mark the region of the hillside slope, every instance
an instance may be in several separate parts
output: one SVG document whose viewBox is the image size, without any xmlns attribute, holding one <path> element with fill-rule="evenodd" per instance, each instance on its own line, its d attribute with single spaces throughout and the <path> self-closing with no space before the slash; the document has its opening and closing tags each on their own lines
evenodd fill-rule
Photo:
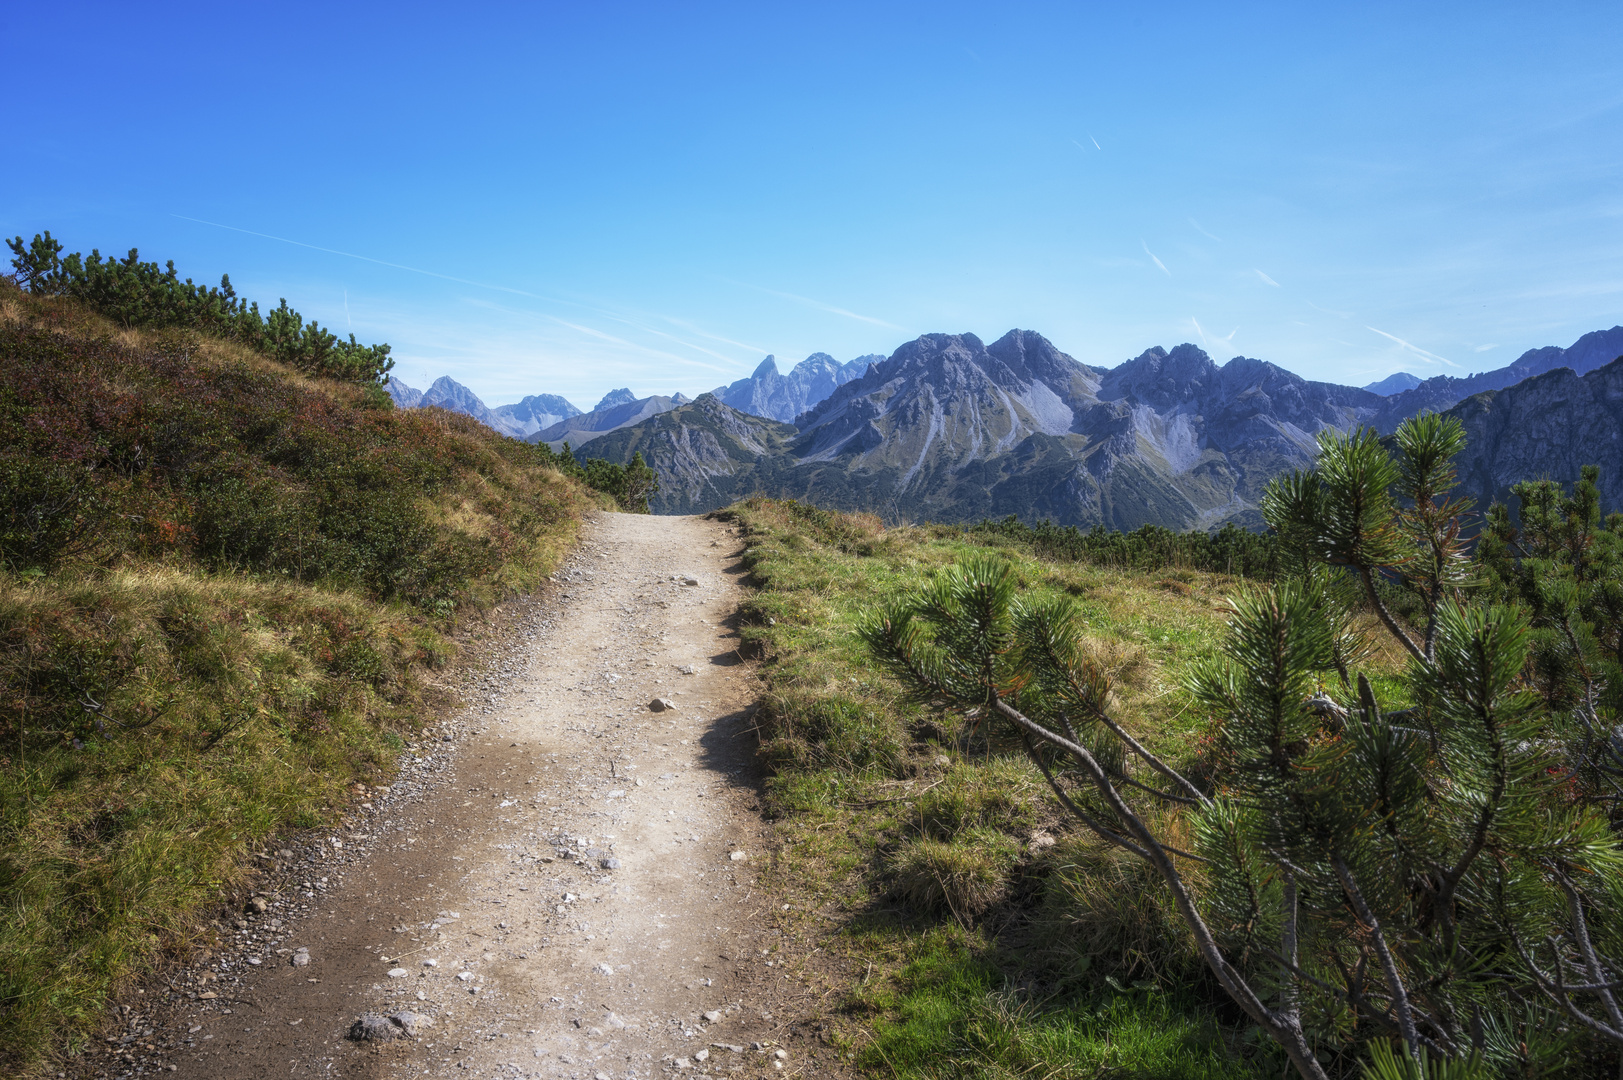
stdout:
<svg viewBox="0 0 1623 1080">
<path fill-rule="evenodd" d="M 623 464 L 639 452 L 660 478 L 660 492 L 649 502 L 652 512 L 662 514 L 688 514 L 720 508 L 760 490 L 777 490 L 792 482 L 793 461 L 786 452 L 796 433 L 792 425 L 745 414 L 719 401 L 714 394 L 703 394 L 696 400 L 642 422 L 601 435 L 590 444 L 590 455 Z"/>
<path fill-rule="evenodd" d="M 418 672 L 455 652 L 447 633 L 502 597 L 535 588 L 570 545 L 582 513 L 599 501 L 531 448 L 444 409 L 394 410 L 380 387 L 305 376 L 250 348 L 186 330 L 130 331 L 69 300 L 40 297 L 0 283 L 0 794 L 0 890 L 7 904 L 0 940 L 0 1073 L 18 1077 L 98 1022 L 109 989 L 164 950 L 198 940 L 197 911 L 240 878 L 243 858 L 275 830 L 317 826 L 351 798 L 350 783 L 384 781 L 422 703 Z"/>
</svg>

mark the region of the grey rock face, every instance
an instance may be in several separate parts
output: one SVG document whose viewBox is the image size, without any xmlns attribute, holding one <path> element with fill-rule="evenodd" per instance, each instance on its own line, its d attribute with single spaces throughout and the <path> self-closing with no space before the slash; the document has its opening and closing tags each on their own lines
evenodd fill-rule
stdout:
<svg viewBox="0 0 1623 1080">
<path fill-rule="evenodd" d="M 750 377 L 716 389 L 712 393 L 721 402 L 746 414 L 789 422 L 829 396 L 836 388 L 861 376 L 875 362 L 884 358 L 876 354 L 860 357 L 842 365 L 825 353 L 814 353 L 785 375 L 778 373 L 775 357 L 767 356 Z"/>
<path fill-rule="evenodd" d="M 1464 424 L 1468 445 L 1457 461 L 1461 492 L 1477 499 L 1480 510 L 1493 500 L 1510 501 L 1509 486 L 1523 480 L 1548 478 L 1570 485 L 1578 479 L 1582 465 L 1601 465 L 1600 490 L 1603 513 L 1623 509 L 1623 361 L 1622 357 L 1581 376 L 1567 367 L 1548 372 L 1505 389 L 1477 394 L 1448 411 Z"/>
</svg>

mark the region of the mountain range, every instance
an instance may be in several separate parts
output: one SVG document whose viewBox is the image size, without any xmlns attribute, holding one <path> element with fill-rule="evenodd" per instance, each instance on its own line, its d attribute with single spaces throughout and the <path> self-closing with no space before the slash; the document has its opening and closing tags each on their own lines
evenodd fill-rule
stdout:
<svg viewBox="0 0 1623 1080">
<path fill-rule="evenodd" d="M 679 394 L 638 398 L 626 388 L 610 392 L 588 413 L 550 394 L 491 410 L 455 381 L 442 377 L 424 394 L 391 380 L 389 391 L 401 407 L 437 405 L 468 414 L 504 433 L 553 446 L 591 444 L 590 456 L 625 462 L 640 451 L 662 478 L 656 513 L 702 512 L 756 492 L 807 499 L 820 505 L 876 511 L 888 519 L 966 521 L 1011 514 L 1069 524 L 1130 529 L 1149 522 L 1175 529 L 1261 525 L 1257 502 L 1272 476 L 1311 464 L 1319 430 L 1368 424 L 1387 435 L 1409 416 L 1456 407 L 1473 439 L 1460 470 L 1469 494 L 1498 498 L 1517 479 L 1543 475 L 1572 480 L 1584 455 L 1605 464 L 1618 456 L 1613 357 L 1623 356 L 1623 326 L 1585 335 L 1571 346 L 1529 350 L 1507 367 L 1462 377 L 1395 375 L 1364 388 L 1311 381 L 1266 361 L 1239 356 L 1220 366 L 1194 344 L 1151 349 L 1113 368 L 1090 367 L 1061 352 L 1039 333 L 1015 329 L 988 346 L 973 334 L 925 334 L 886 357 L 864 356 L 844 364 L 817 352 L 784 374 L 769 355 L 750 376 L 691 400 Z M 1623 476 L 1602 475 L 1609 506 L 1623 506 Z"/>
<path fill-rule="evenodd" d="M 526 441 L 546 444 L 558 450 L 567 441 L 574 449 L 610 431 L 631 425 L 686 404 L 692 400 L 679 393 L 670 396 L 656 395 L 640 399 L 636 398 L 629 389 L 621 388 L 606 395 L 593 410 L 564 419 L 544 429 L 526 436 Z"/>
<path fill-rule="evenodd" d="M 1443 411 L 1471 396 L 1485 391 L 1505 389 L 1531 377 L 1562 368 L 1571 369 L 1575 374 L 1583 375 L 1623 355 L 1623 325 L 1585 334 L 1569 347 L 1548 346 L 1527 351 L 1506 367 L 1463 377 L 1441 375 L 1422 381 L 1416 386 L 1387 398 L 1387 406 L 1373 424 L 1384 434 L 1390 433 L 1406 418 L 1426 410 Z"/>
<path fill-rule="evenodd" d="M 1462 378 L 1439 377 L 1393 395 L 1307 380 L 1265 361 L 1240 356 L 1220 366 L 1194 344 L 1152 349 L 1110 370 L 1081 365 L 1035 332 L 1015 330 L 988 346 L 971 334 L 932 334 L 908 343 L 788 425 L 742 412 L 714 394 L 600 438 L 592 454 L 623 462 L 639 450 L 662 477 L 655 512 L 676 513 L 710 510 L 753 492 L 807 499 L 820 505 L 871 510 L 891 519 L 966 521 L 1012 514 L 1070 524 L 1130 529 L 1149 522 L 1177 529 L 1260 524 L 1257 502 L 1273 475 L 1311 464 L 1318 430 L 1369 424 L 1388 432 L 1410 414 L 1457 405 L 1466 394 L 1491 393 L 1460 407 L 1473 436 L 1466 491 L 1488 499 L 1513 480 L 1541 474 L 1572 480 L 1578 457 L 1616 458 L 1608 380 L 1622 365 L 1594 369 L 1609 348 L 1623 355 L 1623 327 L 1586 336 L 1567 349 L 1532 350 L 1506 369 Z M 1618 506 L 1615 477 L 1604 488 Z"/>
</svg>

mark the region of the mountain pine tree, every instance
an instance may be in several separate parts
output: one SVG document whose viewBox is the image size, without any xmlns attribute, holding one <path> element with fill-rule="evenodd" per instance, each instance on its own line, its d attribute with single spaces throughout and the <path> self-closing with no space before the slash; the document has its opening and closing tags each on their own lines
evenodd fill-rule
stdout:
<svg viewBox="0 0 1623 1080">
<path fill-rule="evenodd" d="M 1522 604 L 1473 602 L 1470 586 L 1479 578 L 1461 539 L 1464 504 L 1449 497 L 1460 434 L 1451 423 L 1424 417 L 1398 433 L 1396 462 L 1370 433 L 1323 436 L 1317 469 L 1282 479 L 1270 493 L 1269 516 L 1307 561 L 1302 575 L 1237 597 L 1219 653 L 1194 665 L 1188 684 L 1227 751 L 1208 788 L 1199 786 L 1144 744 L 1112 710 L 1109 680 L 1082 646 L 1086 626 L 1069 600 L 1032 600 L 1017 593 L 1013 568 L 994 555 L 975 557 L 941 574 L 924 592 L 876 612 L 861 630 L 867 645 L 920 703 L 1007 721 L 1064 806 L 1082 826 L 1149 863 L 1164 881 L 1208 968 L 1241 1009 L 1278 1043 L 1303 1077 L 1327 1076 L 1314 1047 L 1390 1044 L 1397 1052 L 1372 1057 L 1371 1076 L 1486 1075 L 1487 1068 L 1542 1069 L 1561 1059 L 1579 1028 L 1623 1045 L 1618 999 L 1623 953 L 1623 849 L 1598 804 L 1575 789 L 1574 749 L 1586 730 L 1529 681 L 1537 620 Z M 1361 593 L 1412 657 L 1404 679 L 1412 708 L 1385 710 L 1357 666 L 1367 649 L 1350 614 Z M 1382 602 L 1377 580 L 1402 572 L 1422 598 L 1424 629 L 1411 632 Z M 1193 851 L 1170 843 L 1168 822 L 1179 816 L 1192 828 Z"/>
</svg>

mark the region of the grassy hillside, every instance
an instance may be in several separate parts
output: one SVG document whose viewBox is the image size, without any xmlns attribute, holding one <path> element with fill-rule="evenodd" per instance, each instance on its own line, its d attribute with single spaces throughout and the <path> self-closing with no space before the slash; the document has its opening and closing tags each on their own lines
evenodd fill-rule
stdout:
<svg viewBox="0 0 1623 1080">
<path fill-rule="evenodd" d="M 382 780 L 421 706 L 416 672 L 448 660 L 457 623 L 546 576 L 570 543 L 582 512 L 601 500 L 529 447 L 444 410 L 394 411 L 372 380 L 333 381 L 276 361 L 268 351 L 187 328 L 130 329 L 71 299 L 43 297 L 0 284 L 0 900 L 0 1074 L 25 1075 L 83 1040 L 121 979 L 193 938 L 197 911 L 233 882 L 243 856 L 276 830 L 318 825 L 348 799 L 353 782 Z"/>
<path fill-rule="evenodd" d="M 1207 721 L 1181 686 L 1184 663 L 1210 651 L 1226 620 L 1224 600 L 1245 584 L 1236 577 L 1178 567 L 1185 553 L 1169 550 L 1159 569 L 1147 544 L 1141 556 L 1065 547 L 1040 530 L 932 526 L 884 529 L 875 517 L 826 512 L 791 502 L 751 499 L 723 512 L 743 525 L 755 594 L 744 614 L 746 649 L 761 657 L 768 689 L 757 722 L 771 773 L 767 799 L 784 849 L 776 872 L 792 903 L 793 930 L 835 956 L 844 999 L 830 998 L 830 1018 L 840 1044 L 867 1072 L 899 1077 L 1277 1077 L 1284 1061 L 1267 1040 L 1258 1038 L 1206 974 L 1153 871 L 1073 827 L 1012 736 L 910 705 L 852 632 L 861 615 L 889 597 L 909 592 L 970 551 L 997 548 L 1016 566 L 1022 588 L 1032 594 L 1062 592 L 1078 599 L 1089 623 L 1092 649 L 1114 677 L 1120 709 L 1157 752 L 1196 774 L 1213 745 Z M 1402 665 L 1395 651 L 1375 658 L 1371 671 L 1393 673 Z M 1102 554 L 1136 569 L 1076 561 Z M 1377 678 L 1377 691 L 1394 698 L 1397 684 Z"/>
</svg>

